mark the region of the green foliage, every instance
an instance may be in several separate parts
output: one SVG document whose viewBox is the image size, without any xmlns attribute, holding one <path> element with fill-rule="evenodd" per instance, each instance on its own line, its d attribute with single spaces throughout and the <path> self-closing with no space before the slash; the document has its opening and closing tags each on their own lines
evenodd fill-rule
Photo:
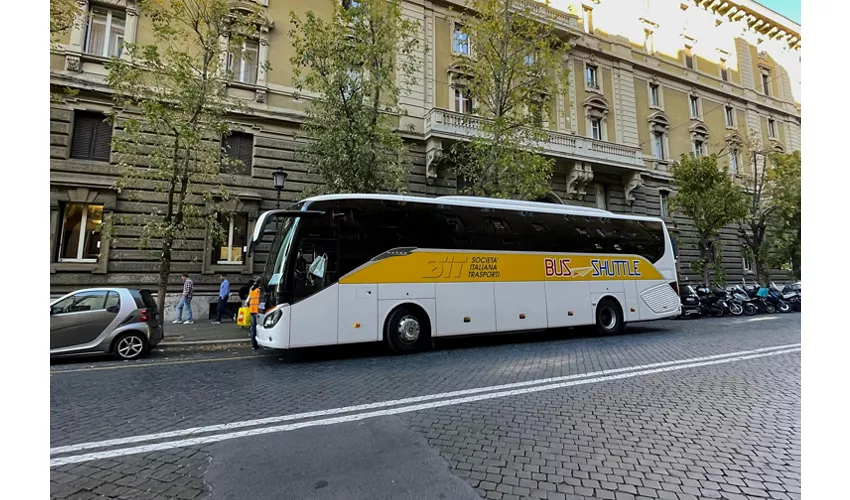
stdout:
<svg viewBox="0 0 850 500">
<path fill-rule="evenodd" d="M 307 120 L 303 127 L 310 140 L 302 153 L 312 172 L 321 176 L 323 183 L 319 190 L 328 193 L 353 192 L 404 191 L 407 185 L 408 152 L 403 140 L 394 130 L 392 115 L 405 115 L 399 104 L 400 90 L 397 78 L 403 88 L 414 84 L 422 61 L 416 54 L 420 50 L 418 22 L 402 19 L 402 0 L 362 0 L 344 9 L 341 2 L 334 2 L 333 19 L 324 20 L 309 10 L 303 19 L 291 13 L 292 29 L 290 33 L 296 54 L 291 60 L 298 90 L 314 94 L 307 111 Z"/>
<path fill-rule="evenodd" d="M 217 202 L 229 198 L 219 173 L 235 164 L 222 155 L 221 138 L 230 132 L 232 126 L 226 119 L 227 114 L 241 109 L 241 103 L 227 95 L 227 83 L 231 76 L 223 65 L 227 50 L 239 50 L 244 39 L 253 35 L 261 21 L 257 13 L 244 7 L 234 11 L 229 0 L 143 0 L 140 5 L 151 22 L 155 43 L 150 45 L 124 44 L 129 59 L 112 59 L 108 65 L 108 83 L 115 93 L 114 98 L 118 108 L 125 111 L 113 114 L 118 129 L 113 139 L 113 147 L 121 176 L 115 185 L 118 190 L 140 186 L 160 192 L 165 205 L 136 220 L 142 231 L 141 246 L 155 240 L 162 244 L 158 299 L 162 308 L 171 266 L 171 254 L 175 241 L 181 241 L 192 229 L 205 228 L 216 235 L 221 233 L 217 216 Z"/>
<path fill-rule="evenodd" d="M 77 16 L 81 13 L 79 3 L 75 0 L 50 0 L 50 28 L 51 44 L 55 43 L 58 36 L 68 32 L 74 26 L 77 21 Z"/>
<path fill-rule="evenodd" d="M 568 72 L 564 59 L 571 46 L 559 38 L 553 22 L 541 19 L 538 11 L 544 7 L 533 1 L 519 0 L 470 0 L 465 11 L 454 19 L 468 37 L 470 55 L 456 55 L 452 85 L 465 88 L 473 102 L 473 113 L 483 119 L 475 126 L 481 132 L 468 143 L 455 143 L 448 157 L 457 165 L 458 175 L 469 185 L 465 190 L 469 194 L 506 198 L 533 199 L 543 196 L 550 190 L 549 180 L 555 160 L 541 156 L 541 143 L 547 140 L 548 135 L 541 125 L 549 117 L 553 96 L 566 87 Z"/>
<path fill-rule="evenodd" d="M 771 158 L 774 167 L 768 172 L 768 179 L 773 187 L 772 193 L 773 203 L 775 207 L 774 230 L 774 239 L 771 250 L 771 265 L 785 269 L 789 266 L 798 280 L 801 276 L 801 155 L 798 150 L 790 154 L 774 154 Z"/>
<path fill-rule="evenodd" d="M 794 236 L 799 233 L 800 195 L 800 153 L 784 154 L 754 150 L 750 154 L 752 173 L 746 176 L 746 185 L 749 197 L 747 214 L 739 221 L 739 232 L 754 262 L 757 278 L 762 284 L 770 281 L 770 268 L 788 269 L 788 262 L 794 258 L 795 250 L 799 253 L 799 245 L 794 242 L 800 240 Z"/>
<path fill-rule="evenodd" d="M 720 228 L 743 218 L 746 213 L 746 199 L 741 189 L 733 181 L 726 168 L 718 168 L 716 156 L 697 157 L 683 154 L 679 161 L 675 162 L 672 168 L 673 180 L 678 190 L 670 200 L 671 211 L 677 212 L 691 219 L 697 235 L 699 253 L 698 270 L 702 275 L 704 285 L 709 286 L 709 270 L 714 270 L 715 275 L 722 266 L 718 257 L 717 238 Z"/>
</svg>

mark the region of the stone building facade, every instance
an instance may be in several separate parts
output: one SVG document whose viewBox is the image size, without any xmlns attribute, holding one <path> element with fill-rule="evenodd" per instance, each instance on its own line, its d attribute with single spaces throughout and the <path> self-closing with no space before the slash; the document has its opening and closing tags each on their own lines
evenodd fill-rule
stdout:
<svg viewBox="0 0 850 500">
<path fill-rule="evenodd" d="M 695 280 L 688 266 L 696 255 L 688 221 L 669 213 L 667 202 L 675 190 L 669 172 L 673 160 L 686 153 L 706 154 L 735 151 L 736 144 L 757 141 L 762 148 L 789 152 L 800 149 L 800 26 L 750 0 L 555 0 L 535 8 L 577 43 L 564 63 L 571 69 L 569 87 L 556 90 L 545 153 L 557 160 L 549 201 L 600 207 L 614 211 L 665 217 L 681 244 L 681 276 Z M 112 187 L 118 176 L 109 146 L 112 130 L 101 119 L 112 107 L 104 63 L 111 57 L 125 57 L 119 41 L 151 42 L 148 21 L 134 0 L 79 0 L 86 17 L 51 51 L 51 86 L 55 91 L 72 87 L 78 94 L 50 106 L 51 295 L 93 285 L 156 287 L 158 252 L 138 247 L 139 228 L 115 224 L 115 239 L 100 241 L 98 224 L 120 215 L 149 213 L 164 201 L 164 194 L 142 189 L 118 194 Z M 185 271 L 194 277 L 198 294 L 214 296 L 220 272 L 227 274 L 234 285 L 244 284 L 263 267 L 264 252 L 244 259 L 241 245 L 261 212 L 275 207 L 277 193 L 272 184 L 272 172 L 280 167 L 290 174 L 281 197 L 288 202 L 299 199 L 304 188 L 318 181 L 296 154 L 304 140 L 299 131 L 310 96 L 298 95 L 292 81 L 289 13 L 311 10 L 330 16 L 333 0 L 242 0 L 260 5 L 266 22 L 257 40 L 249 41 L 245 49 L 256 55 L 253 67 L 242 68 L 230 91 L 249 105 L 251 113 L 238 119 L 242 131 L 230 138 L 247 166 L 243 172 L 222 178 L 232 193 L 227 246 L 213 249 L 210 237 L 200 229 L 181 242 L 174 254 L 174 292 L 179 291 L 179 273 Z M 428 196 L 456 194 L 455 172 L 441 161 L 441 151 L 475 134 L 475 118 L 463 114 L 462 90 L 453 79 L 454 36 L 463 29 L 450 21 L 447 9 L 463 6 L 463 0 L 404 0 L 404 15 L 419 22 L 422 46 L 420 79 L 401 96 L 407 115 L 398 117 L 398 130 L 408 142 L 413 166 L 409 176 L 409 193 Z M 753 279 L 734 228 L 723 230 L 725 268 L 730 281 Z M 736 178 L 744 179 L 753 169 L 740 154 L 724 154 Z M 196 304 L 196 314 L 206 317 L 209 307 L 203 299 Z"/>
</svg>

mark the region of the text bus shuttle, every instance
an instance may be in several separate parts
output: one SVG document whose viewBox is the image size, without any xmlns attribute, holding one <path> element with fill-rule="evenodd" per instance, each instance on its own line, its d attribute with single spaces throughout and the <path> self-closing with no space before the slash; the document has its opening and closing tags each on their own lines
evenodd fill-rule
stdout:
<svg viewBox="0 0 850 500">
<path fill-rule="evenodd" d="M 498 332 L 511 332 L 595 324 L 602 333 L 620 333 L 625 323 L 675 317 L 680 311 L 674 250 L 664 222 L 658 218 L 622 215 L 596 209 L 563 205 L 457 196 L 430 198 L 394 195 L 350 194 L 310 197 L 285 210 L 266 211 L 258 220 L 249 251 L 257 249 L 264 234 L 275 234 L 262 279 L 266 292 L 257 341 L 262 346 L 281 349 L 385 340 L 396 352 L 410 352 L 430 345 L 430 338 Z"/>
</svg>

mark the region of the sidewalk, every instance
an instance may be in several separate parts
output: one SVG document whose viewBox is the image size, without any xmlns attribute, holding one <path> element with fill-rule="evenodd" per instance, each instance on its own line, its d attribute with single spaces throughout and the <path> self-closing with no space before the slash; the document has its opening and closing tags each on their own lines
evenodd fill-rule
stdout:
<svg viewBox="0 0 850 500">
<path fill-rule="evenodd" d="M 159 346 L 201 344 L 250 342 L 249 332 L 247 326 L 243 329 L 232 322 L 225 320 L 219 325 L 212 325 L 210 320 L 198 320 L 193 324 L 187 325 L 168 322 L 164 325 L 165 338 Z"/>
</svg>

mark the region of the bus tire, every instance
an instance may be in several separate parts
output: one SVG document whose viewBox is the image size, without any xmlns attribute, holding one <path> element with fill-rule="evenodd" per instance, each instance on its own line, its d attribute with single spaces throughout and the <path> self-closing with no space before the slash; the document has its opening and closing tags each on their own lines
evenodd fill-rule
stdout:
<svg viewBox="0 0 850 500">
<path fill-rule="evenodd" d="M 385 340 L 392 351 L 397 354 L 407 354 L 423 350 L 431 344 L 431 328 L 430 321 L 426 313 L 418 306 L 408 304 L 399 306 L 391 312 L 386 321 L 384 331 Z"/>
<path fill-rule="evenodd" d="M 622 310 L 618 301 L 610 297 L 607 297 L 600 300 L 596 308 L 595 321 L 596 330 L 602 335 L 616 335 L 621 334 L 624 330 L 625 324 Z"/>
</svg>

